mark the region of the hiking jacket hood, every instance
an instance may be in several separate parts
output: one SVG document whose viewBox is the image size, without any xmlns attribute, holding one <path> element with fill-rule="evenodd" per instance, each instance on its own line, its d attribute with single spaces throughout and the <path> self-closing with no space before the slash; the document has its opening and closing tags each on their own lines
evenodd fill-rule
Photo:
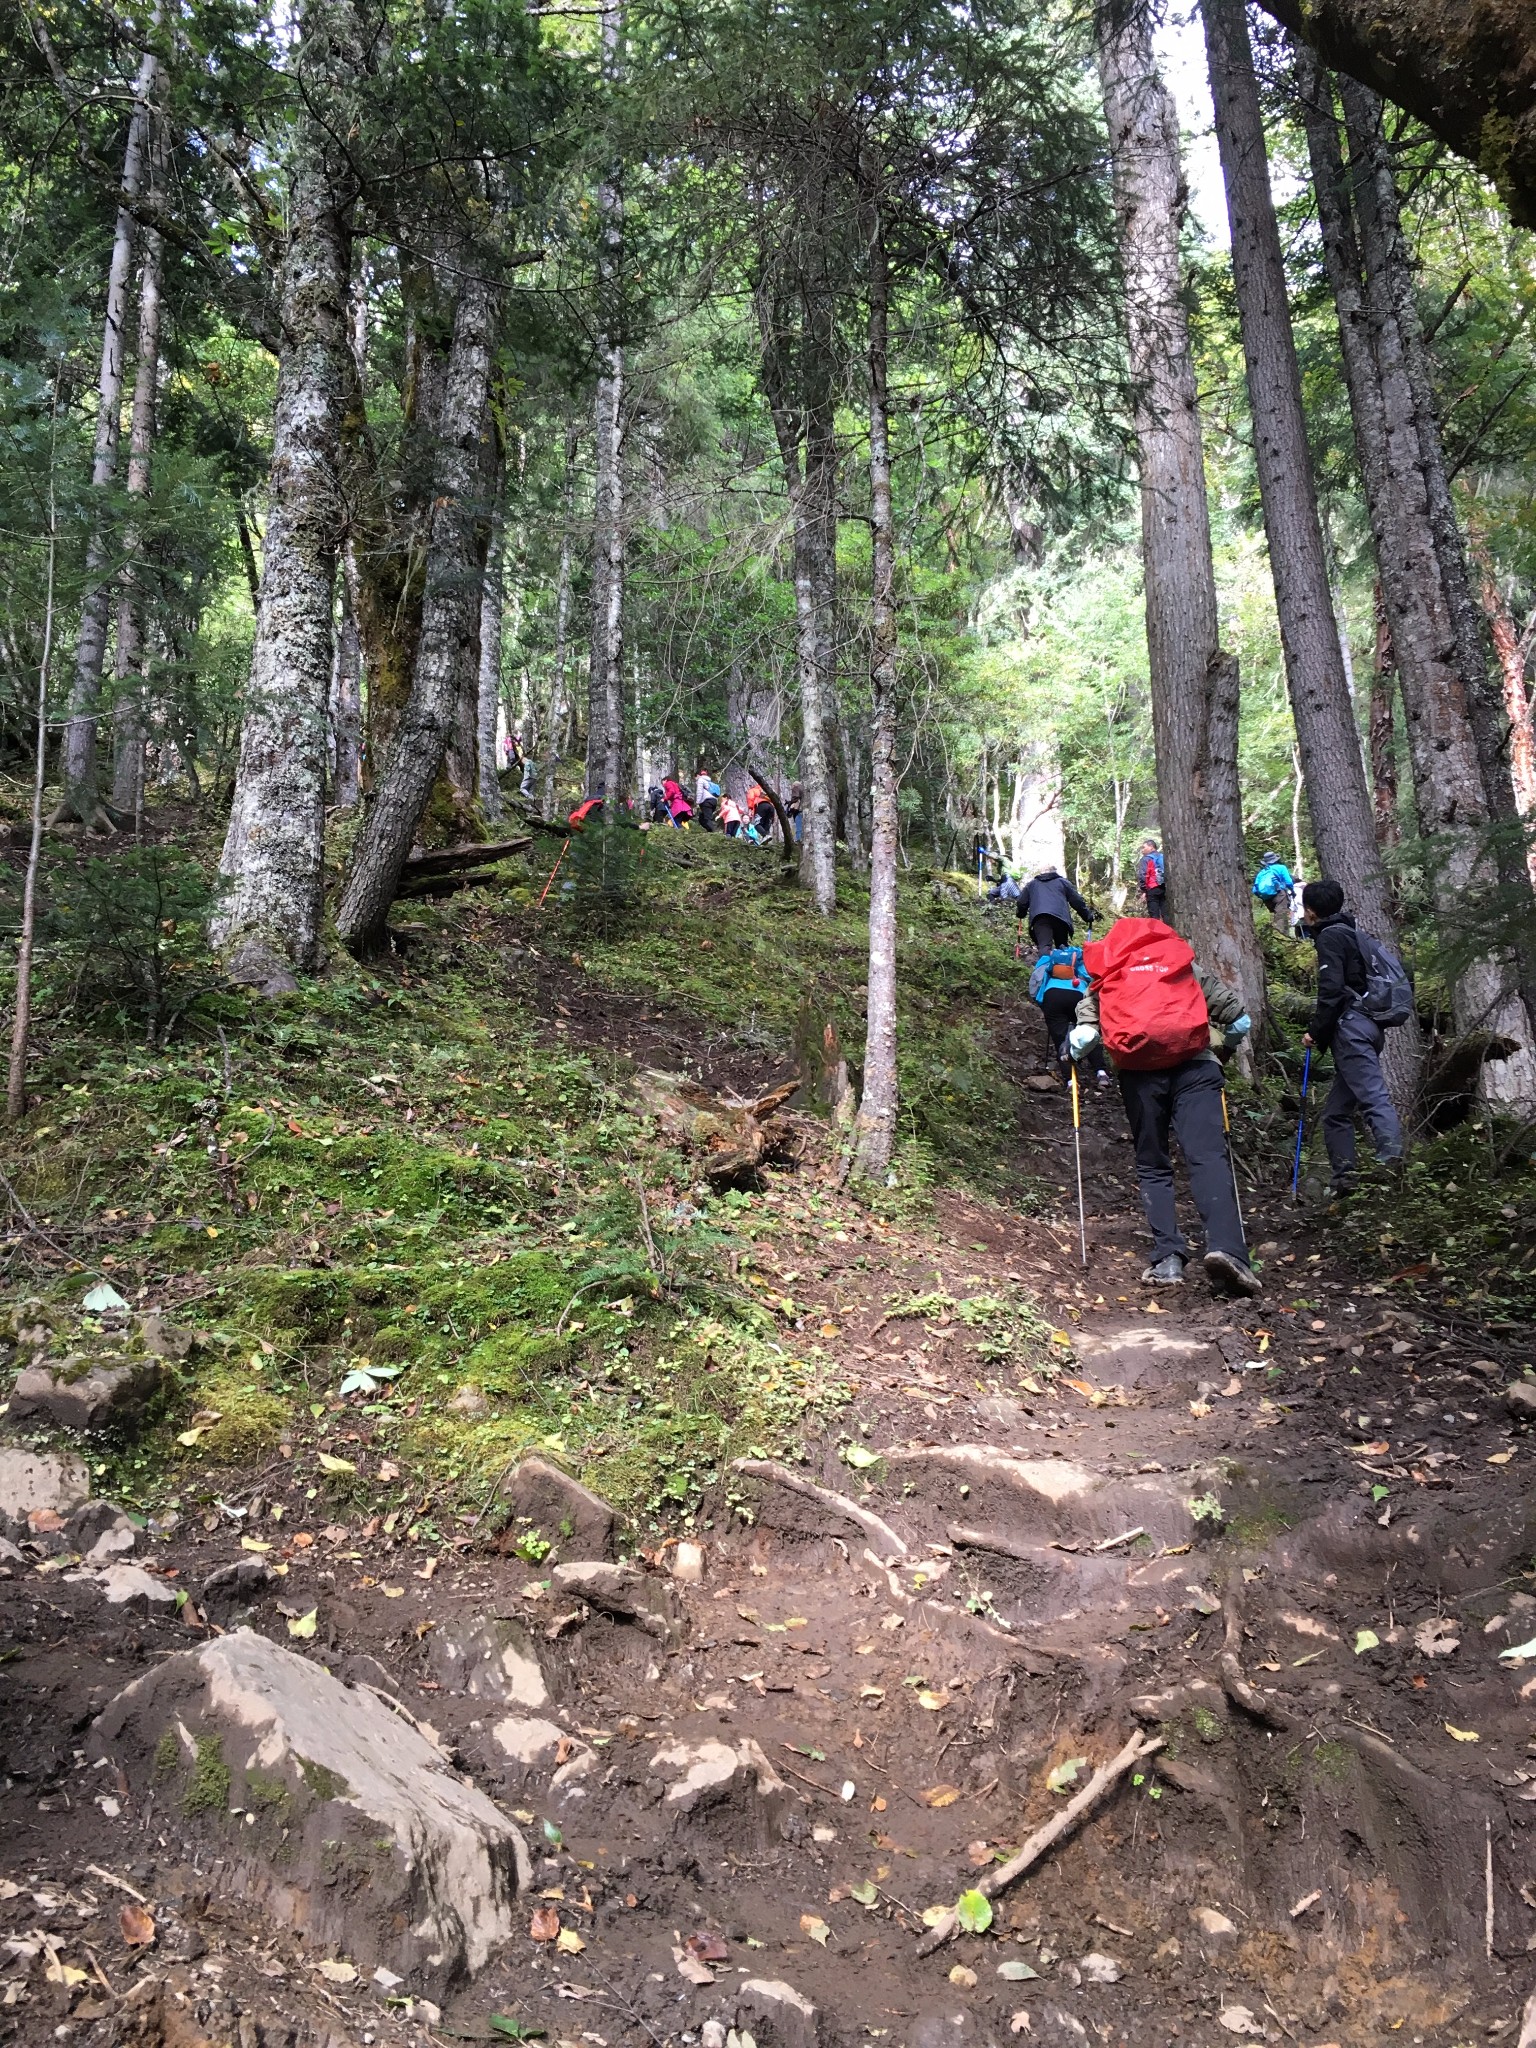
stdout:
<svg viewBox="0 0 1536 2048">
<path fill-rule="evenodd" d="M 1366 993 L 1369 978 L 1353 915 L 1342 911 L 1319 921 L 1310 931 L 1318 956 L 1318 983 L 1314 1009 L 1308 1029 L 1317 1049 L 1328 1048 L 1339 1020 L 1354 997 Z"/>
<path fill-rule="evenodd" d="M 1025 921 L 1041 916 L 1051 916 L 1071 927 L 1073 910 L 1086 922 L 1092 922 L 1092 908 L 1072 885 L 1057 870 L 1049 869 L 1034 876 L 1022 890 L 1018 901 L 1018 916 Z"/>
</svg>

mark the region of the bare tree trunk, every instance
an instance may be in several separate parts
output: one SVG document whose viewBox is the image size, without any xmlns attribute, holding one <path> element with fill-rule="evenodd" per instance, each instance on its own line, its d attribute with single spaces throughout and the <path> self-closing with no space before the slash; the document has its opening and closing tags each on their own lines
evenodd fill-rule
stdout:
<svg viewBox="0 0 1536 2048">
<path fill-rule="evenodd" d="M 503 815 L 497 744 L 500 707 L 504 602 L 505 506 L 505 475 L 499 464 L 494 478 L 490 536 L 481 599 L 477 707 L 477 792 L 484 816 L 488 821 L 499 822 Z"/>
<path fill-rule="evenodd" d="M 765 285 L 756 293 L 762 346 L 761 376 L 775 428 L 793 523 L 797 674 L 801 720 L 802 834 L 801 877 L 812 891 L 818 912 L 829 916 L 836 908 L 835 822 L 827 744 L 827 686 L 833 655 L 832 609 L 835 603 L 835 446 L 830 377 L 825 364 L 818 364 L 813 392 L 793 390 L 792 338 L 785 334 L 777 294 Z M 808 294 L 801 293 L 806 345 L 801 351 L 802 374 L 807 376 L 813 323 Z"/>
<path fill-rule="evenodd" d="M 1528 820 L 1536 809 L 1536 734 L 1533 730 L 1533 705 L 1526 677 L 1526 663 L 1518 632 L 1498 584 L 1491 559 L 1483 546 L 1474 542 L 1480 578 L 1480 596 L 1499 668 L 1505 712 L 1510 734 L 1510 771 L 1518 814 Z M 1525 857 L 1531 879 L 1536 885 L 1536 845 L 1527 845 Z"/>
<path fill-rule="evenodd" d="M 485 474 L 482 454 L 493 343 L 493 296 L 478 259 L 462 277 L 449 358 L 427 559 L 421 630 L 410 697 L 396 732 L 394 747 L 358 840 L 336 915 L 337 928 L 350 950 L 363 956 L 387 945 L 387 915 L 451 737 L 457 706 L 474 684 L 481 583 L 481 536 Z"/>
<path fill-rule="evenodd" d="M 53 430 L 50 437 L 48 484 L 48 530 L 43 641 L 38 673 L 34 743 L 34 768 L 29 848 L 24 880 L 21 925 L 18 944 L 12 1038 L 8 1071 L 7 1112 L 13 1122 L 26 1114 L 26 1076 L 30 1035 L 32 957 L 35 943 L 37 882 L 43 826 L 43 806 L 47 745 L 47 698 L 54 629 L 57 534 L 54 455 L 58 400 L 55 382 Z"/>
<path fill-rule="evenodd" d="M 1179 232 L 1185 201 L 1175 107 L 1156 71 L 1145 12 L 1100 0 L 1096 21 L 1098 61 L 1109 128 L 1127 307 L 1129 349 L 1140 472 L 1147 631 L 1159 799 L 1172 917 L 1210 971 L 1240 994 L 1251 1016 L 1262 1017 L 1263 972 L 1249 896 L 1237 763 L 1239 664 L 1220 644 L 1199 412 L 1179 255 Z"/>
<path fill-rule="evenodd" d="M 361 682 L 362 656 L 354 604 L 355 573 L 348 562 L 340 579 L 340 614 L 330 712 L 331 738 L 331 801 L 337 808 L 354 808 L 361 798 L 361 748 L 362 726 Z"/>
<path fill-rule="evenodd" d="M 115 685 L 113 798 L 115 809 L 138 820 L 142 816 L 144 783 L 145 630 L 144 537 L 141 521 L 135 516 L 126 537 L 114 664 Z M 132 402 L 126 487 L 129 500 L 140 507 L 149 496 L 156 425 L 162 295 L 163 238 L 157 229 L 146 228 L 143 233 L 135 382 Z M 159 155 L 158 137 L 150 136 L 151 188 L 159 183 L 153 167 Z"/>
<path fill-rule="evenodd" d="M 844 837 L 850 863 L 856 873 L 864 869 L 866 861 L 862 820 L 862 772 L 858 735 L 845 706 L 838 713 L 838 730 L 844 773 L 844 794 L 843 815 Z"/>
<path fill-rule="evenodd" d="M 1461 926 L 1465 896 L 1486 890 L 1491 878 L 1478 844 L 1489 823 L 1487 798 L 1458 660 L 1457 634 L 1442 585 L 1414 397 L 1388 274 L 1390 222 L 1383 215 L 1375 160 L 1380 147 L 1379 103 L 1348 82 L 1343 93 L 1356 174 L 1346 182 L 1330 81 L 1303 52 L 1297 66 L 1329 278 L 1336 300 L 1346 378 L 1405 720 L 1417 813 L 1438 918 L 1447 932 Z M 1459 1032 L 1490 1030 L 1513 1038 L 1521 1049 L 1509 1059 L 1482 1069 L 1488 1098 L 1521 1114 L 1536 1108 L 1536 1068 L 1529 1021 L 1512 962 L 1490 958 L 1472 963 L 1455 981 L 1452 1012 Z"/>
<path fill-rule="evenodd" d="M 562 490 L 561 537 L 557 573 L 553 669 L 550 692 L 549 741 L 543 785 L 542 814 L 547 822 L 554 819 L 558 767 L 570 716 L 570 694 L 567 681 L 572 584 L 572 555 L 578 437 L 575 427 L 567 427 L 565 439 L 565 460 Z"/>
<path fill-rule="evenodd" d="M 624 500 L 622 475 L 625 361 L 620 332 L 623 249 L 623 199 L 620 167 L 615 166 L 599 186 L 597 282 L 603 325 L 597 349 L 599 371 L 594 404 L 595 460 L 591 641 L 587 751 L 588 795 L 603 787 L 606 821 L 617 822 L 624 794 L 624 701 L 622 667 L 622 628 L 625 570 Z M 619 71 L 623 12 L 618 0 L 603 0 L 601 31 L 604 75 L 613 78 Z"/>
<path fill-rule="evenodd" d="M 344 516 L 339 474 L 342 417 L 355 374 L 346 328 L 352 192 L 349 164 L 329 125 L 308 114 L 299 122 L 283 285 L 283 345 L 275 404 L 263 578 L 232 806 L 219 869 L 227 887 L 211 922 L 211 935 L 233 978 L 274 994 L 293 988 L 293 969 L 310 970 L 318 963 L 322 917 L 327 708 L 331 671 L 335 569 Z M 325 100 L 356 75 L 356 21 L 348 0 L 308 0 L 299 17 L 300 44 L 311 90 Z"/>
<path fill-rule="evenodd" d="M 1401 837 L 1397 813 L 1398 788 L 1394 728 L 1394 682 L 1396 665 L 1390 630 L 1378 582 L 1376 594 L 1376 628 L 1369 711 L 1369 740 L 1375 831 L 1378 844 L 1384 851 L 1397 847 Z"/>
<path fill-rule="evenodd" d="M 61 752 L 62 796 L 54 818 L 73 818 L 90 827 L 106 822 L 99 798 L 96 729 L 113 589 L 109 568 L 112 552 L 107 497 L 115 477 L 120 434 L 129 277 L 135 237 L 133 203 L 141 194 L 150 151 L 151 103 L 157 91 L 159 66 L 154 51 L 145 50 L 136 77 L 122 173 L 123 202 L 117 209 L 109 267 L 99 375 L 91 484 L 95 499 L 86 551 L 86 581 L 82 598 L 66 727 Z"/>
<path fill-rule="evenodd" d="M 889 282 L 883 223 L 877 198 L 870 244 L 868 351 L 872 574 L 871 623 L 871 750 L 872 820 L 866 1032 L 862 1094 L 854 1129 L 853 1170 L 865 1180 L 883 1179 L 890 1167 L 896 1136 L 898 1101 L 896 945 L 899 826 L 895 754 L 898 636 L 894 586 L 895 546 L 889 441 L 888 362 Z"/>
</svg>

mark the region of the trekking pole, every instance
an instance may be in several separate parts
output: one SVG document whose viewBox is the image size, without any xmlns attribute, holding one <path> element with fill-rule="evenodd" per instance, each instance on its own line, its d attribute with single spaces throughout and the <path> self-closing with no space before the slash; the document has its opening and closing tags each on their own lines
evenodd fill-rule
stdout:
<svg viewBox="0 0 1536 2048">
<path fill-rule="evenodd" d="M 1312 1049 L 1309 1045 L 1305 1052 L 1301 1099 L 1301 1107 L 1293 1161 L 1292 1191 L 1293 1203 L 1298 1200 L 1299 1176 L 1304 1129 L 1306 1102 L 1308 1089 Z"/>
<path fill-rule="evenodd" d="M 1224 1086 L 1221 1095 L 1222 1103 L 1224 1131 L 1229 1162 L 1229 1170 L 1231 1177 L 1240 1230 L 1246 1244 L 1246 1228 L 1243 1217 L 1234 1156 L 1231 1143 L 1229 1114 Z"/>
<path fill-rule="evenodd" d="M 560 866 L 571 843 L 571 838 L 567 837 L 539 899 L 537 907 L 542 908 Z"/>
<path fill-rule="evenodd" d="M 1080 1137 L 1080 1101 L 1077 1066 L 1074 1060 L 1071 1069 L 1071 1087 L 1079 1217 L 1081 1262 L 1083 1267 L 1087 1267 L 1086 1231 Z"/>
</svg>

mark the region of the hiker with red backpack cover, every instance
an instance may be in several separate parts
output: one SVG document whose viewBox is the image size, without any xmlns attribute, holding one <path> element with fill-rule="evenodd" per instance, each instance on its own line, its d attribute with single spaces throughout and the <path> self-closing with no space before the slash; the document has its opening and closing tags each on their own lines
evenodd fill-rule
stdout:
<svg viewBox="0 0 1536 2048">
<path fill-rule="evenodd" d="M 1142 841 L 1138 851 L 1136 871 L 1137 885 L 1143 894 L 1146 917 L 1159 920 L 1163 920 L 1166 900 L 1166 885 L 1164 857 L 1155 839 L 1148 837 Z"/>
<path fill-rule="evenodd" d="M 1152 1256 L 1140 1278 L 1151 1285 L 1181 1285 L 1191 1249 L 1177 1221 L 1170 1138 L 1178 1141 L 1205 1233 L 1204 1269 L 1216 1293 L 1256 1295 L 1262 1286 L 1250 1265 L 1226 1141 L 1221 1056 L 1231 1053 L 1252 1028 L 1238 996 L 1200 969 L 1186 940 L 1159 919 L 1120 919 L 1105 936 L 1082 949 L 1091 987 L 1081 999 L 1068 1045 L 1075 1060 L 1101 1042 L 1116 1071 L 1134 1143 L 1140 1196 L 1152 1237 Z"/>
</svg>

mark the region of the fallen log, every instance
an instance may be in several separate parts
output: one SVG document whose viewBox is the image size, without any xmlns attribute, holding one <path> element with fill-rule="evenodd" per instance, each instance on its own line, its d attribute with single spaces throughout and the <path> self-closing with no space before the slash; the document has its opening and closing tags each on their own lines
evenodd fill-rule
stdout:
<svg viewBox="0 0 1536 2048">
<path fill-rule="evenodd" d="M 975 1888 L 990 1900 L 1014 1882 L 1071 1832 L 1113 1786 L 1138 1763 L 1165 1747 L 1161 1738 L 1148 1738 L 1138 1729 L 1114 1758 L 1098 1769 L 1088 1783 L 1059 1813 L 1032 1834 L 1013 1858 L 982 1876 Z M 918 1942 L 917 1955 L 927 1956 L 953 1938 L 959 1927 L 958 1913 L 952 1909 Z"/>
<path fill-rule="evenodd" d="M 402 888 L 423 878 L 458 874 L 473 868 L 489 865 L 526 850 L 532 843 L 532 837 L 526 836 L 496 842 L 462 843 L 450 847 L 413 852 L 407 858 L 402 871 Z"/>
<path fill-rule="evenodd" d="M 757 1183 L 760 1168 L 772 1159 L 792 1159 L 795 1155 L 790 1128 L 783 1120 L 764 1120 L 797 1086 L 794 1081 L 750 1103 L 722 1099 L 688 1078 L 653 1069 L 638 1072 L 632 1085 L 638 1107 L 656 1118 L 664 1135 L 700 1157 L 705 1178 L 715 1187 L 750 1186 Z"/>
</svg>

